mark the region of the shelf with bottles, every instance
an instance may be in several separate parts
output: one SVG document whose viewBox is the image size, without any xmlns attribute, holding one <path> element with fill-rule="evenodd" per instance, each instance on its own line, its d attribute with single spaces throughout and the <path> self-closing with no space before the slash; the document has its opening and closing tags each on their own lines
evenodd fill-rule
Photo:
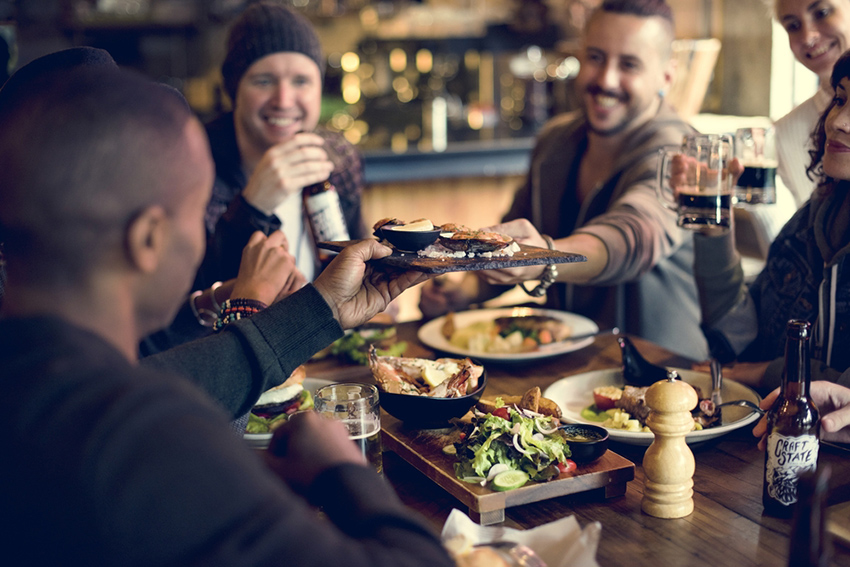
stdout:
<svg viewBox="0 0 850 567">
<path fill-rule="evenodd" d="M 330 118 L 330 126 L 345 133 L 346 137 L 364 150 L 389 149 L 399 154 L 410 150 L 445 152 L 452 143 L 533 137 L 547 119 L 557 113 L 575 108 L 576 98 L 572 92 L 572 77 L 577 73 L 578 63 L 573 57 L 534 46 L 515 51 L 495 51 L 487 48 L 486 38 L 454 38 L 421 40 L 381 40 L 370 38 L 361 41 L 356 50 L 330 58 L 326 76 L 325 100 L 342 99 L 339 108 Z"/>
</svg>

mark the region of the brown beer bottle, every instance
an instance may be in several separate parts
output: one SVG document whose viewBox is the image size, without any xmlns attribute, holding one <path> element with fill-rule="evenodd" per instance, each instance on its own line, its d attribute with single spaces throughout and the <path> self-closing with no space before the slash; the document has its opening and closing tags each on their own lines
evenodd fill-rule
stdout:
<svg viewBox="0 0 850 567">
<path fill-rule="evenodd" d="M 819 432 L 820 420 L 818 410 L 809 397 L 810 374 L 809 344 L 811 324 L 802 320 L 790 320 L 787 325 L 786 334 L 785 366 L 780 394 L 768 413 L 767 442 L 763 496 L 764 514 L 791 518 L 797 499 L 797 484 L 800 473 L 816 469 L 819 445 Z"/>
<path fill-rule="evenodd" d="M 316 243 L 327 241 L 346 241 L 350 238 L 337 190 L 328 180 L 304 188 L 303 193 L 305 208 Z M 331 259 L 334 253 L 318 248 L 319 259 L 324 265 Z"/>
</svg>

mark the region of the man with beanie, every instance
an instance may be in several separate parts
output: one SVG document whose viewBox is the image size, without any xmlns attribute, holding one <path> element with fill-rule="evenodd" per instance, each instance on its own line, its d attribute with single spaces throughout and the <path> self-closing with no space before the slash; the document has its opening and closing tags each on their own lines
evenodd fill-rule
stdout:
<svg viewBox="0 0 850 567">
<path fill-rule="evenodd" d="M 209 236 L 208 251 L 195 282 L 196 289 L 203 289 L 218 281 L 234 277 L 238 270 L 241 252 L 252 232 L 282 230 L 286 236 L 289 250 L 296 258 L 296 266 L 307 281 L 312 281 L 321 269 L 313 236 L 303 211 L 302 188 L 330 179 L 339 194 L 349 234 L 353 238 L 362 238 L 366 232 L 361 218 L 362 164 L 354 148 L 338 133 L 315 131 L 320 115 L 324 59 L 318 38 L 308 19 L 278 4 L 259 2 L 250 5 L 231 26 L 222 71 L 225 88 L 233 103 L 233 111 L 220 116 L 206 127 L 216 167 L 216 179 L 206 219 Z M 333 163 L 328 153 L 335 154 Z"/>
</svg>

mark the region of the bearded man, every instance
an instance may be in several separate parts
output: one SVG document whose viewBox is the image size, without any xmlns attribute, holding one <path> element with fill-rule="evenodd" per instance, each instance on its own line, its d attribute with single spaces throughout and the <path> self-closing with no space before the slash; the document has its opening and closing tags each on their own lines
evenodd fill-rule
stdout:
<svg viewBox="0 0 850 567">
<path fill-rule="evenodd" d="M 427 316 L 461 308 L 495 294 L 493 284 L 510 284 L 543 278 L 539 293 L 547 291 L 548 306 L 588 316 L 602 326 L 615 326 L 695 359 L 705 359 L 707 346 L 699 325 L 700 316 L 692 270 L 692 235 L 676 226 L 676 214 L 664 208 L 655 193 L 658 148 L 681 144 L 683 136 L 694 131 L 663 101 L 675 75 L 671 47 L 674 34 L 671 8 L 662 0 L 606 0 L 589 18 L 582 38 L 581 69 L 576 81 L 583 109 L 554 118 L 540 131 L 527 177 L 498 230 L 528 244 L 582 254 L 588 261 L 558 266 L 556 275 L 549 267 L 541 274 L 540 267 L 481 272 L 458 285 L 426 286 L 420 306 Z"/>
</svg>

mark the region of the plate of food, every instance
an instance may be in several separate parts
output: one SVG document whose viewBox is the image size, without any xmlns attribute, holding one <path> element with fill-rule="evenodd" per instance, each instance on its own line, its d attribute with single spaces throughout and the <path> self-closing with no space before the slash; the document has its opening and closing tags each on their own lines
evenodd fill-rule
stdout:
<svg viewBox="0 0 850 567">
<path fill-rule="evenodd" d="M 649 411 L 642 398 L 646 388 L 625 386 L 621 369 L 604 369 L 562 378 L 547 388 L 543 394 L 557 403 L 561 410 L 563 419 L 569 422 L 600 425 L 608 429 L 611 441 L 635 445 L 650 446 L 655 436 L 645 427 L 645 420 Z M 710 440 L 755 422 L 760 415 L 743 407 L 727 406 L 716 412 L 710 403 L 711 379 L 710 374 L 683 369 L 675 369 L 684 381 L 695 387 L 700 401 L 694 411 L 695 429 L 686 435 L 686 441 L 691 444 Z M 762 398 L 751 388 L 728 379 L 722 384 L 721 395 L 723 401 L 748 400 L 757 405 Z"/>
<path fill-rule="evenodd" d="M 321 388 L 332 383 L 330 380 L 317 379 L 297 376 L 304 371 L 303 367 L 299 367 L 288 380 L 278 387 L 270 389 L 261 396 L 250 413 L 248 422 L 243 438 L 251 447 L 264 449 L 268 446 L 275 428 L 285 421 L 293 412 L 312 409 L 315 392 Z"/>
<path fill-rule="evenodd" d="M 473 310 L 455 313 L 434 319 L 421 327 L 418 333 L 419 340 L 430 348 L 462 356 L 469 356 L 485 362 L 521 362 L 549 358 L 578 350 L 593 343 L 593 336 L 573 341 L 568 337 L 598 332 L 598 326 L 591 320 L 576 314 L 553 310 L 523 307 Z"/>
</svg>

